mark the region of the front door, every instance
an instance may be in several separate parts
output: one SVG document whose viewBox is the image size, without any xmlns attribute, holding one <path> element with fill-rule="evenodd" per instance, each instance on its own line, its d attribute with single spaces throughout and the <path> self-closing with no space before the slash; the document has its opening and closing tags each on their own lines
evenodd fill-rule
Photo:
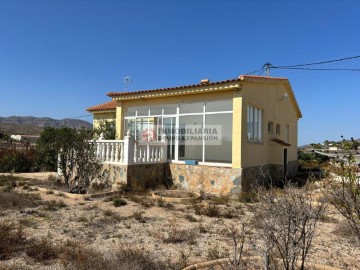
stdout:
<svg viewBox="0 0 360 270">
<path fill-rule="evenodd" d="M 284 158 L 283 162 L 284 172 L 283 177 L 285 181 L 286 179 L 288 163 L 287 150 L 285 147 L 283 156 Z"/>
<path fill-rule="evenodd" d="M 176 130 L 176 117 L 163 117 L 163 133 L 164 131 L 166 135 L 167 145 L 167 159 L 170 160 L 174 160 L 175 158 L 175 150 Z"/>
</svg>

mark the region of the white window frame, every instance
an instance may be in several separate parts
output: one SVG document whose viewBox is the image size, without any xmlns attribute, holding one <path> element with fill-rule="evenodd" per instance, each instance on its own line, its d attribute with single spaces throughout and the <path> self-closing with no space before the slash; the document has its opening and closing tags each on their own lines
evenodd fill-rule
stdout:
<svg viewBox="0 0 360 270">
<path fill-rule="evenodd" d="M 263 117 L 263 109 L 257 107 L 252 105 L 248 105 L 247 108 L 247 140 L 250 142 L 259 142 L 259 143 L 263 142 L 263 131 L 262 127 Z"/>
<path fill-rule="evenodd" d="M 144 116 L 138 116 L 136 109 L 135 116 L 125 116 L 123 120 L 131 119 L 135 119 L 135 135 L 136 133 L 136 127 L 137 119 L 141 118 L 160 117 L 162 118 L 167 117 L 176 117 L 176 129 L 179 129 L 179 116 L 196 115 L 203 115 L 203 128 L 206 124 L 206 115 L 217 114 L 224 114 L 233 113 L 233 110 L 222 111 L 212 112 L 206 112 L 206 102 L 219 101 L 222 100 L 209 100 L 207 101 L 201 101 L 203 104 L 203 111 L 198 113 L 180 113 L 180 104 L 176 104 L 177 106 L 176 114 L 169 115 L 164 113 L 164 106 L 162 109 L 162 115 L 151 115 L 151 106 L 152 105 L 148 106 L 149 110 L 148 115 Z M 203 165 L 212 164 L 224 164 L 224 166 L 228 166 L 232 162 L 226 163 L 220 163 L 208 161 L 205 161 L 205 140 L 203 140 L 202 149 L 202 161 L 199 162 L 200 165 L 205 164 Z M 180 162 L 179 157 L 179 152 L 178 150 L 179 146 L 179 142 L 177 138 L 175 141 L 175 155 L 174 159 L 168 162 Z M 189 102 L 190 104 L 194 102 L 199 103 L 199 101 L 193 101 L 193 102 Z M 126 128 L 124 120 L 124 131 Z M 225 100 L 232 100 L 230 99 L 222 99 Z M 136 107 L 143 107 L 141 106 L 133 106 Z M 165 106 L 170 104 L 164 104 Z M 148 124 L 149 126 L 149 119 Z M 139 138 L 134 138 L 137 139 Z"/>
</svg>

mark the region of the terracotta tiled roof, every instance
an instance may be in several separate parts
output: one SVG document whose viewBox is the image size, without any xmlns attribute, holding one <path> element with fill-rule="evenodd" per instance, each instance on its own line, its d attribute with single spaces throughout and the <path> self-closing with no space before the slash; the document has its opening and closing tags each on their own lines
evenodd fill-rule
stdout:
<svg viewBox="0 0 360 270">
<path fill-rule="evenodd" d="M 246 75 L 241 75 L 236 78 L 228 80 L 221 81 L 215 82 L 211 82 L 207 79 L 203 80 L 198 84 L 171 87 L 147 90 L 141 90 L 130 92 L 111 92 L 107 93 L 108 96 L 117 99 L 121 99 L 125 100 L 135 98 L 141 98 L 142 95 L 146 96 L 149 94 L 153 95 L 153 94 L 157 95 L 160 92 L 167 91 L 187 90 L 187 89 L 191 90 L 194 88 L 200 89 L 205 88 L 208 86 L 215 86 L 225 84 L 241 82 L 262 83 L 283 83 L 288 90 L 291 99 L 299 118 L 303 117 L 293 92 L 289 81 L 287 78 L 275 77 L 260 76 Z"/>
<path fill-rule="evenodd" d="M 191 88 L 198 87 L 206 85 L 217 85 L 225 83 L 233 82 L 242 81 L 250 79 L 257 79 L 271 81 L 283 80 L 287 81 L 287 78 L 283 78 L 269 77 L 261 76 L 240 75 L 240 76 L 234 79 L 227 80 L 215 82 L 204 82 L 197 84 L 181 86 L 170 87 L 166 88 L 153 89 L 149 90 L 141 90 L 130 92 L 110 92 L 106 94 L 111 97 L 126 95 L 139 94 L 143 93 L 156 92 L 169 90 L 173 90 Z"/>
<path fill-rule="evenodd" d="M 112 110 L 116 109 L 116 102 L 114 101 L 110 101 L 105 103 L 104 103 L 87 108 L 86 110 L 90 112 L 97 111 L 108 110 Z"/>
<path fill-rule="evenodd" d="M 157 92 L 169 90 L 174 90 L 181 89 L 192 88 L 200 86 L 209 85 L 215 85 L 230 82 L 234 82 L 240 80 L 238 79 L 231 79 L 233 80 L 228 80 L 216 82 L 212 82 L 196 84 L 191 85 L 179 86 L 164 88 L 155 89 L 149 90 L 140 90 L 132 92 L 110 92 L 106 94 L 111 97 L 123 95 L 127 95 L 144 93 L 153 92 Z"/>
</svg>

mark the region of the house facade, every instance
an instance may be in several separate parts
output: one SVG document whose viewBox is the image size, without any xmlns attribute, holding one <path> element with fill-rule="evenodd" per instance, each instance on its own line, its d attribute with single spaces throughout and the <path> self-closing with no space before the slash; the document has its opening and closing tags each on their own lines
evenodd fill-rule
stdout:
<svg viewBox="0 0 360 270">
<path fill-rule="evenodd" d="M 175 183 L 190 190 L 217 193 L 237 192 L 258 184 L 271 181 L 276 182 L 294 176 L 297 171 L 297 149 L 298 119 L 303 117 L 288 79 L 281 78 L 242 75 L 235 79 L 217 82 L 202 80 L 199 84 L 130 92 L 111 92 L 107 94 L 112 100 L 107 103 L 91 107 L 86 110 L 94 114 L 94 128 L 102 120 L 115 120 L 118 146 L 111 142 L 100 141 L 99 154 L 112 172 L 113 180 L 125 182 L 130 180 L 141 181 L 145 177 L 169 178 Z"/>
</svg>

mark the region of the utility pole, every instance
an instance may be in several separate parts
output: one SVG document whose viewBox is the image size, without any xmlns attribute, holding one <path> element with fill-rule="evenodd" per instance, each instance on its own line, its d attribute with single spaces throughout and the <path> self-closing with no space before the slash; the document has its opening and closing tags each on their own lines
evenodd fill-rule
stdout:
<svg viewBox="0 0 360 270">
<path fill-rule="evenodd" d="M 264 64 L 263 69 L 265 68 L 266 76 L 269 77 L 270 77 L 270 69 L 272 66 L 272 64 L 268 62 Z"/>
</svg>

